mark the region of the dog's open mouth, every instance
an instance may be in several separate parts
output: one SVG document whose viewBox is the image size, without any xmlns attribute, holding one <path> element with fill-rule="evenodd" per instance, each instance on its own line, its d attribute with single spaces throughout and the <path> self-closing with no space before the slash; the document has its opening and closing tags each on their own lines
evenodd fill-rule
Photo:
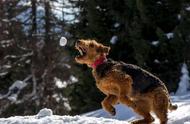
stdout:
<svg viewBox="0 0 190 124">
<path fill-rule="evenodd" d="M 80 54 L 75 57 L 79 58 L 84 57 L 86 54 L 86 49 L 80 46 L 75 46 L 76 50 L 77 49 L 79 53 Z"/>
</svg>

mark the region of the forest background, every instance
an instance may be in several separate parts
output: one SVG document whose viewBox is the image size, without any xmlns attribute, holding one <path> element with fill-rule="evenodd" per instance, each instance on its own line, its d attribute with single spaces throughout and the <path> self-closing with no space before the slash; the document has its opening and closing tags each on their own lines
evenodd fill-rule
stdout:
<svg viewBox="0 0 190 124">
<path fill-rule="evenodd" d="M 104 97 L 95 86 L 95 82 L 91 74 L 91 70 L 84 65 L 79 65 L 74 61 L 74 57 L 77 53 L 74 49 L 74 44 L 77 39 L 94 39 L 102 43 L 111 47 L 111 51 L 109 57 L 113 59 L 135 64 L 153 73 L 163 80 L 170 92 L 175 92 L 178 86 L 180 79 L 181 71 L 181 67 L 185 62 L 189 70 L 190 64 L 190 0 L 103 0 L 14 0 L 0 0 L 0 93 L 0 117 L 6 117 L 16 115 L 28 115 L 35 114 L 41 109 L 46 107 L 52 109 L 54 113 L 62 115 L 67 114 L 74 115 L 83 113 L 97 109 L 101 107 L 100 102 Z M 59 39 L 63 36 L 68 39 L 68 44 L 64 47 L 59 46 Z"/>
</svg>

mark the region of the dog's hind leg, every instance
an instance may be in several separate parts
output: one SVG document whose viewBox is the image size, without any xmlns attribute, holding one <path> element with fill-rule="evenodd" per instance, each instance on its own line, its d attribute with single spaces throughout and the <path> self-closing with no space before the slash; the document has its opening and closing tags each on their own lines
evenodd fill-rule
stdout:
<svg viewBox="0 0 190 124">
<path fill-rule="evenodd" d="M 169 99 L 166 93 L 162 90 L 162 91 L 155 92 L 153 102 L 153 110 L 156 115 L 159 119 L 160 120 L 160 124 L 167 124 L 167 119 L 168 121 L 167 115 L 168 111 Z"/>
<path fill-rule="evenodd" d="M 115 108 L 113 107 L 116 103 L 117 105 L 118 100 L 117 96 L 111 95 L 109 95 L 105 98 L 104 99 L 101 103 L 103 108 L 107 111 L 112 115 L 114 116 L 116 113 Z"/>
<path fill-rule="evenodd" d="M 151 124 L 154 120 L 155 119 L 151 116 L 150 111 L 151 110 L 150 105 L 148 102 L 149 101 L 141 100 L 137 100 L 139 101 L 135 101 L 136 107 L 132 109 L 135 111 L 135 112 L 143 117 L 143 119 L 133 121 L 132 124 Z"/>
</svg>

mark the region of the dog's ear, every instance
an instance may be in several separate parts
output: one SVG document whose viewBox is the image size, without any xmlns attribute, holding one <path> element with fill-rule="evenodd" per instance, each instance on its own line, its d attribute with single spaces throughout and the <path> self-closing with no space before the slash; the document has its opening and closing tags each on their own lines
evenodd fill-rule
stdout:
<svg viewBox="0 0 190 124">
<path fill-rule="evenodd" d="M 108 55 L 110 50 L 110 47 L 101 45 L 102 46 L 99 46 L 98 50 L 97 48 L 97 52 L 98 52 Z"/>
<path fill-rule="evenodd" d="M 110 50 L 110 47 L 106 46 L 104 46 L 103 51 L 106 55 L 108 55 Z"/>
</svg>

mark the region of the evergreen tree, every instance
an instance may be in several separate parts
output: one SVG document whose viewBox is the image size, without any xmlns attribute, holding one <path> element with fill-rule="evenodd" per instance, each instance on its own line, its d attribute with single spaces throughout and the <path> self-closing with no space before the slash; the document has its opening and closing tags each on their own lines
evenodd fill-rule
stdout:
<svg viewBox="0 0 190 124">
<path fill-rule="evenodd" d="M 1 24 L 0 45 L 2 53 L 0 53 L 1 58 L 0 67 L 1 69 L 0 74 L 0 80 L 1 84 L 0 91 L 0 105 L 1 103 L 0 115 L 5 117 L 8 116 L 13 115 L 34 114 L 44 107 L 50 108 L 57 114 L 64 114 L 69 113 L 71 109 L 69 105 L 68 91 L 66 86 L 59 87 L 58 83 L 63 85 L 65 81 L 67 85 L 74 83 L 76 80 L 71 71 L 74 66 L 71 66 L 72 64 L 71 58 L 69 56 L 67 47 L 63 48 L 59 47 L 59 42 L 60 34 L 64 32 L 61 28 L 60 20 L 58 20 L 53 12 L 52 3 L 56 1 L 45 1 L 29 0 L 25 1 L 20 0 L 16 1 L 1 1 L 0 22 Z"/>
</svg>

